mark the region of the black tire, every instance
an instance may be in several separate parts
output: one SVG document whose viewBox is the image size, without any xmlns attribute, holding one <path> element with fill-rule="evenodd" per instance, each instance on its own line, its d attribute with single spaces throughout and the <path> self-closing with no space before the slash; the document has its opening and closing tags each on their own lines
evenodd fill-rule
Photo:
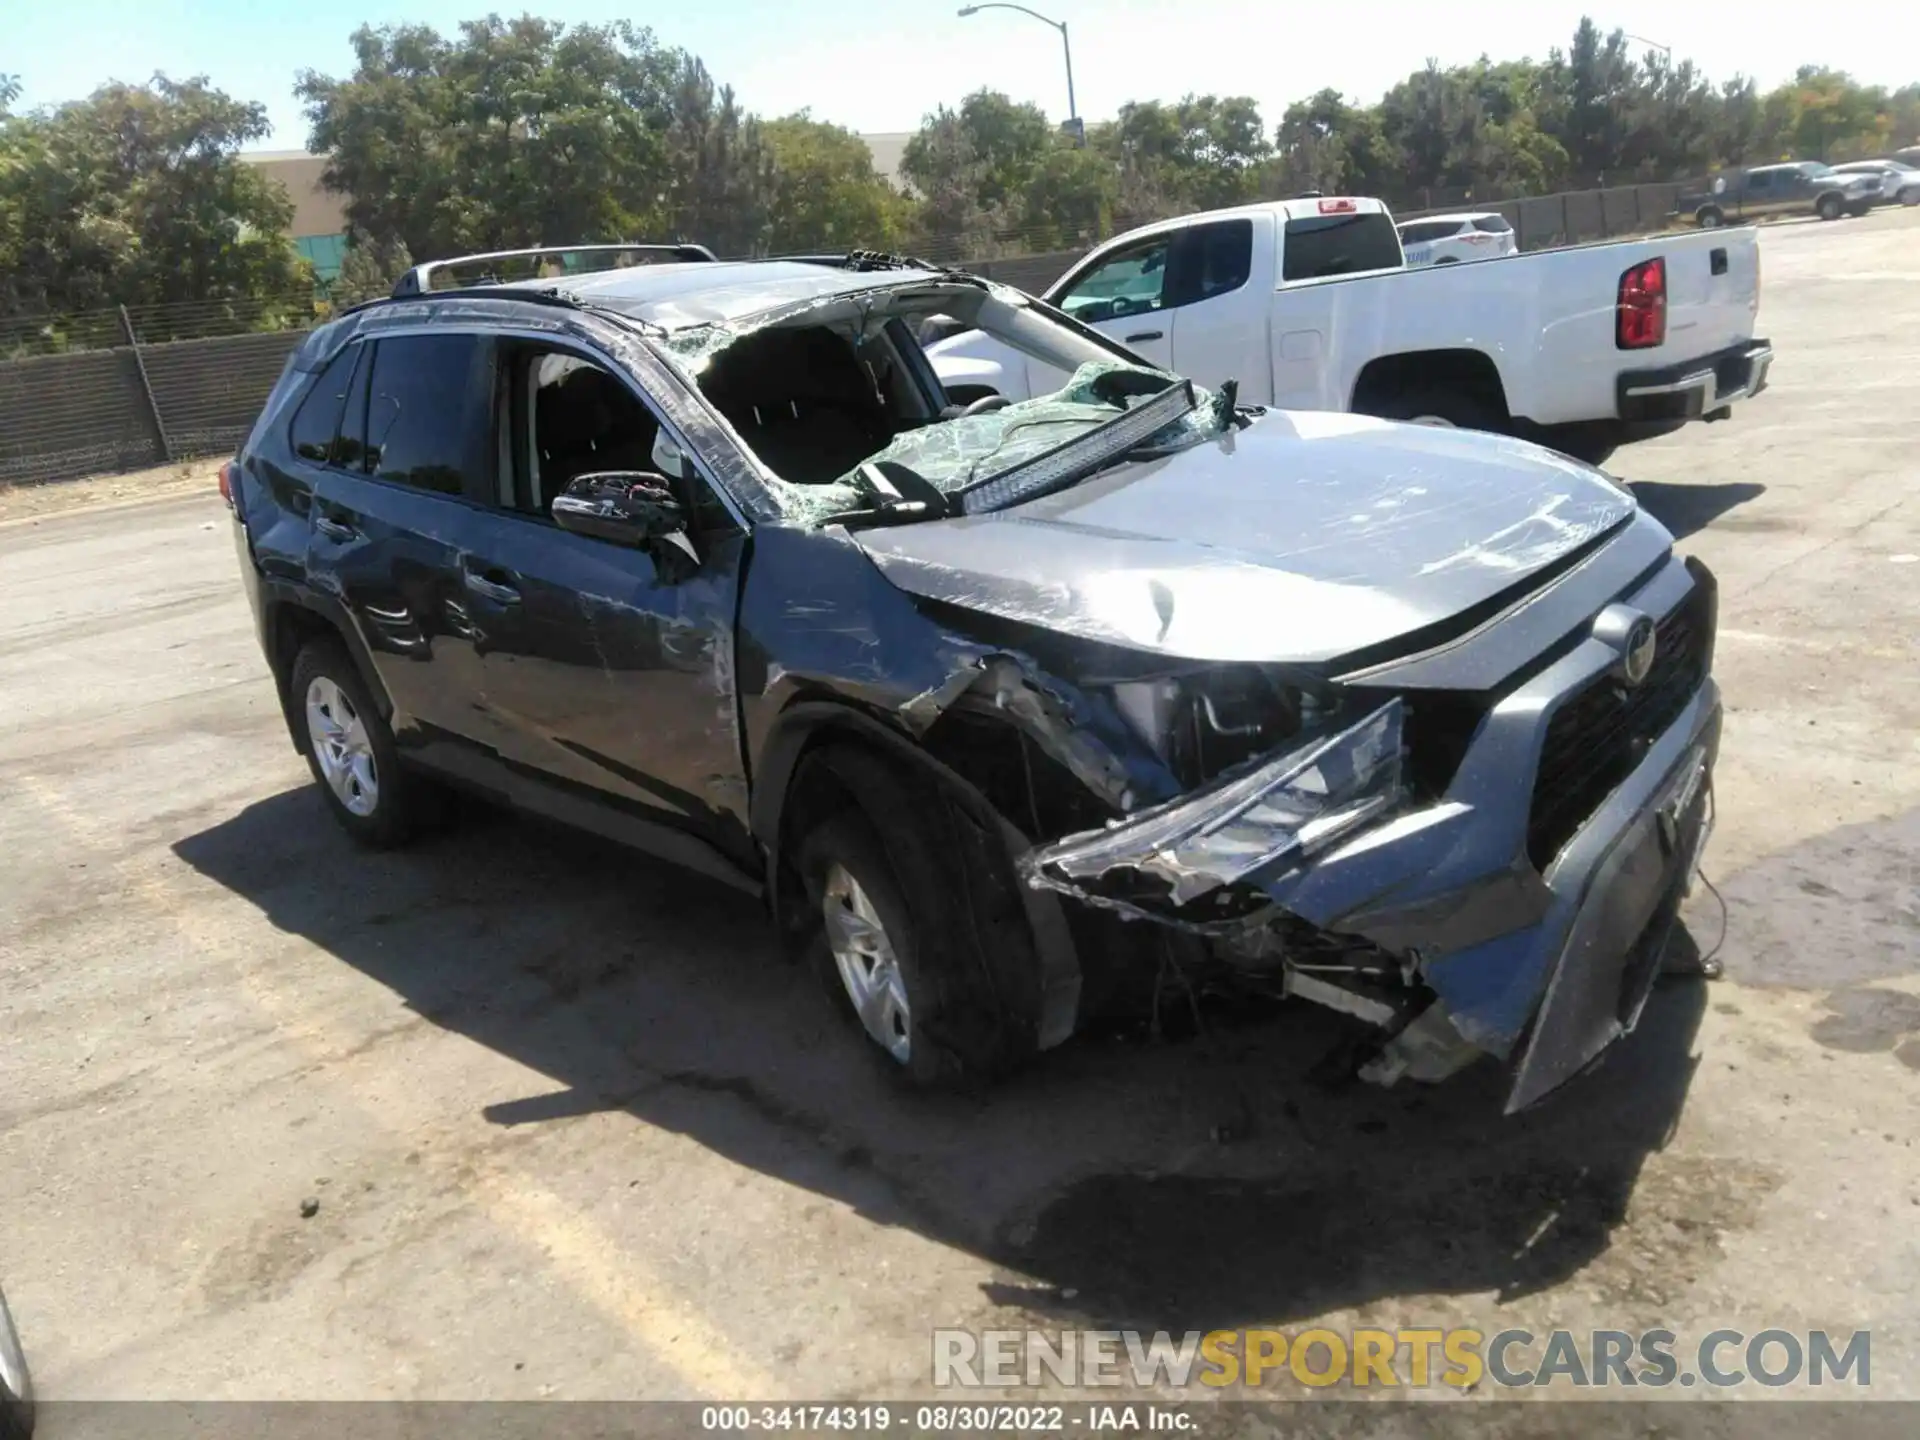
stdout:
<svg viewBox="0 0 1920 1440">
<path fill-rule="evenodd" d="M 1425 385 L 1412 388 L 1374 401 L 1365 406 L 1363 412 L 1380 418 L 1426 424 L 1439 423 L 1456 428 L 1503 432 L 1507 429 L 1507 420 L 1493 404 L 1471 390 L 1441 385 Z"/>
<path fill-rule="evenodd" d="M 875 1057 L 919 1088 L 978 1084 L 1014 1070 L 1038 1048 L 1039 972 L 1031 932 L 1004 844 L 935 788 L 866 751 L 837 748 L 814 762 L 827 764 L 857 802 L 817 825 L 798 842 L 797 867 L 806 892 L 813 964 L 851 1026 Z M 904 1063 L 885 1050 L 862 1026 L 833 958 L 823 923 L 828 877 L 836 865 L 854 877 L 880 917 L 905 984 L 910 1043 Z"/>
<path fill-rule="evenodd" d="M 403 767 L 390 729 L 343 645 L 330 637 L 311 640 L 298 654 L 289 676 L 289 710 L 299 745 L 320 791 L 334 817 L 354 840 L 372 849 L 391 849 L 407 842 L 438 810 L 438 799 L 431 784 Z M 316 680 L 331 681 L 344 696 L 363 728 L 371 749 L 376 783 L 372 808 L 363 815 L 348 808 L 326 777 L 309 728 L 306 696 Z"/>
<path fill-rule="evenodd" d="M 1725 218 L 1723 213 L 1717 206 L 1707 205 L 1700 208 L 1696 213 L 1696 224 L 1701 228 L 1717 228 L 1725 224 Z"/>
<path fill-rule="evenodd" d="M 1461 262 L 1458 256 L 1445 256 L 1437 259 L 1433 262 L 1435 266 L 1457 264 Z"/>
<path fill-rule="evenodd" d="M 1839 196 L 1830 194 L 1820 197 L 1816 206 L 1816 213 L 1822 221 L 1835 221 L 1841 216 L 1843 205 Z"/>
<path fill-rule="evenodd" d="M 29 1440 L 34 1428 L 35 1406 L 32 1382 L 23 1351 L 3 1294 L 0 1294 L 0 1440 Z"/>
<path fill-rule="evenodd" d="M 1912 186 L 1900 191 L 1898 197 L 1899 203 L 1903 206 L 1909 207 L 1920 205 L 1920 186 Z"/>
</svg>

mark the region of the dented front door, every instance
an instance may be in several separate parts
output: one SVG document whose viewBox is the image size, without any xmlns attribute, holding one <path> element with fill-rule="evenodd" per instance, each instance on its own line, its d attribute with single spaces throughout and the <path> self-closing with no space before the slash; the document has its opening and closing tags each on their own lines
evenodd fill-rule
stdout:
<svg viewBox="0 0 1920 1440">
<path fill-rule="evenodd" d="M 614 808 L 647 825 L 664 825 L 735 852 L 745 791 L 732 688 L 733 619 L 741 549 L 741 537 L 707 538 L 698 563 L 681 567 L 634 549 L 562 530 L 547 520 L 500 512 L 486 518 L 465 564 L 469 608 L 481 639 L 484 697 L 507 764 L 509 793 L 515 803 L 574 823 L 608 829 L 587 807 Z M 622 837 L 647 846 L 645 834 Z"/>
</svg>

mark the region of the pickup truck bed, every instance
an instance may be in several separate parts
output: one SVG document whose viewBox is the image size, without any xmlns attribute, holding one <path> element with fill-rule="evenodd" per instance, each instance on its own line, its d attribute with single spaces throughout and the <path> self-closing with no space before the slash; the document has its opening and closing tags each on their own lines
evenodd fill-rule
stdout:
<svg viewBox="0 0 1920 1440">
<path fill-rule="evenodd" d="M 1606 242 L 1442 267 L 1404 269 L 1389 213 L 1373 200 L 1307 200 L 1216 212 L 1152 226 L 1101 246 L 1047 292 L 1047 299 L 1154 362 L 1210 386 L 1237 379 L 1242 400 L 1290 409 L 1339 410 L 1504 430 L 1591 452 L 1694 419 L 1724 418 L 1729 406 L 1764 387 L 1772 350 L 1753 336 L 1760 286 L 1759 236 L 1751 229 Z M 996 391 L 1014 400 L 1055 388 L 1066 378 L 972 331 L 936 342 L 928 352 L 956 400 Z M 1392 242 L 1376 234 L 1341 251 L 1326 243 L 1327 227 L 1342 224 L 1384 227 Z M 1337 267 L 1359 257 L 1376 263 L 1359 273 L 1307 274 L 1304 257 Z M 1109 295 L 1106 278 L 1131 263 L 1147 272 Z M 1150 280 L 1156 255 L 1167 272 L 1156 297 Z M 1208 265 L 1236 284 L 1208 289 Z"/>
</svg>

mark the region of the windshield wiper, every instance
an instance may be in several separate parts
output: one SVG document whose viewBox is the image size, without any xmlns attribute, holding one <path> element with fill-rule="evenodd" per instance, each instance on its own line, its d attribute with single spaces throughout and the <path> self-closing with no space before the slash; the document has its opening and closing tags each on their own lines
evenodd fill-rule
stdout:
<svg viewBox="0 0 1920 1440">
<path fill-rule="evenodd" d="M 854 529 L 867 525 L 896 524 L 946 518 L 955 513 L 950 497 L 933 486 L 924 476 L 897 461 L 867 461 L 856 468 L 852 476 L 873 502 L 869 505 L 825 516 L 823 523 L 837 523 Z"/>
</svg>

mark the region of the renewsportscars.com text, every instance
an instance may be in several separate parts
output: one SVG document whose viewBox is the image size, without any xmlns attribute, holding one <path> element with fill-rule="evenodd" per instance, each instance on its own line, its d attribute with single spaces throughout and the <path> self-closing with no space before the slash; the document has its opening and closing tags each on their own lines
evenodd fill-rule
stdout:
<svg viewBox="0 0 1920 1440">
<path fill-rule="evenodd" d="M 935 1330 L 932 1345 L 932 1382 L 936 1388 L 980 1389 L 1051 1384 L 1070 1387 L 1258 1387 L 1288 1379 L 1309 1387 L 1472 1388 L 1485 1382 L 1503 1388 L 1604 1388 L 1846 1386 L 1865 1388 L 1871 1384 L 1871 1332 L 1715 1329 L 1685 1342 L 1673 1330 L 1502 1331 L 1436 1327 L 1396 1329 L 1250 1329 L 1184 1333 L 1125 1331 Z"/>
</svg>

